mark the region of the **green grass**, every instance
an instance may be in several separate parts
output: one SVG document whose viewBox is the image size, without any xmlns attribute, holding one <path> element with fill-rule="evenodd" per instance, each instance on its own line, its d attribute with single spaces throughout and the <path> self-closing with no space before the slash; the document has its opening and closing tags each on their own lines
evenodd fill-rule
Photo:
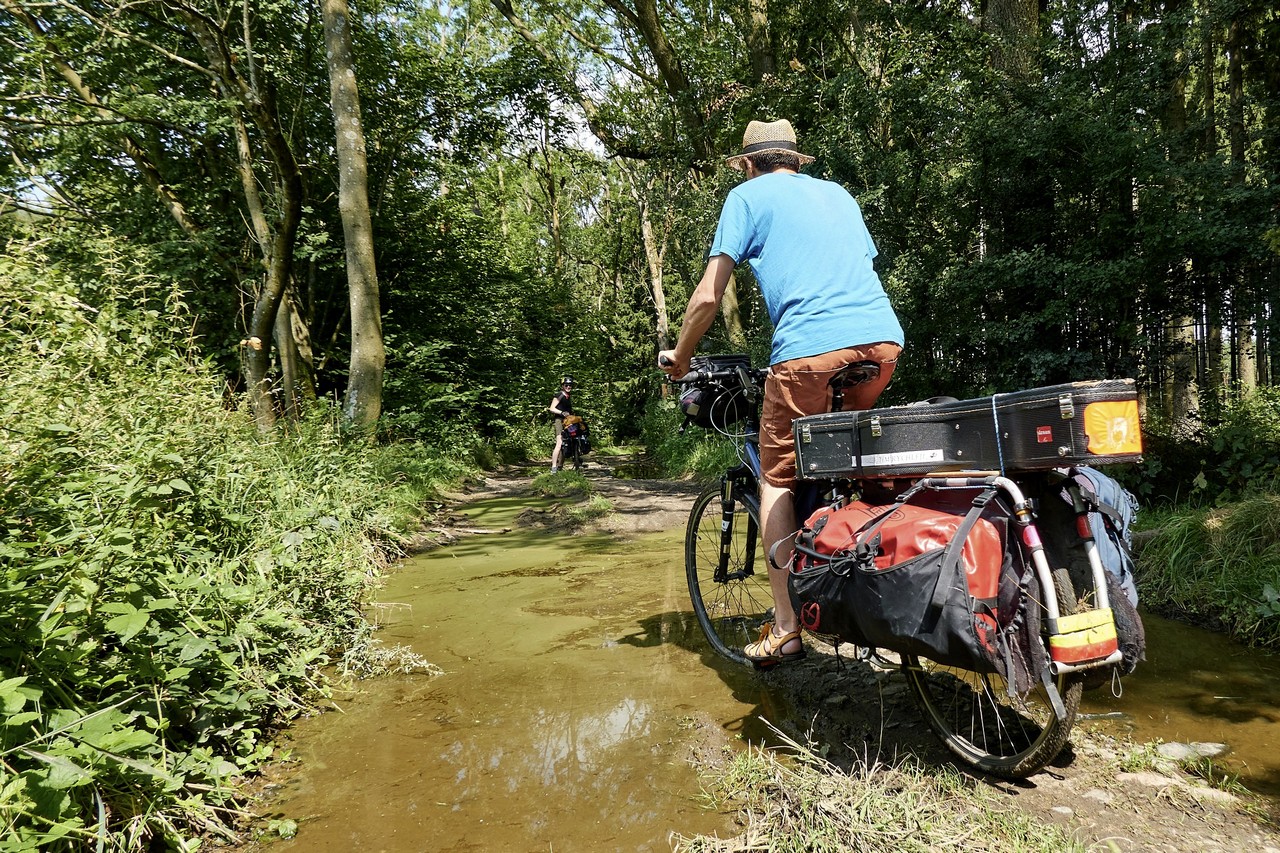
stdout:
<svg viewBox="0 0 1280 853">
<path fill-rule="evenodd" d="M 1151 513 L 1143 525 L 1158 532 L 1140 551 L 1137 575 L 1140 597 L 1147 607 L 1222 629 L 1240 641 L 1261 647 L 1280 648 L 1280 510 L 1280 495 L 1260 493 L 1214 509 Z"/>
<path fill-rule="evenodd" d="M 380 447 L 343 440 L 332 410 L 319 404 L 307 419 L 261 434 L 245 410 L 226 407 L 219 378 L 179 336 L 190 324 L 176 291 L 148 271 L 148 258 L 134 247 L 104 238 L 81 268 L 57 270 L 42 259 L 38 242 L 0 256 L 0 373 L 8 377 L 0 405 L 0 621 L 6 629 L 0 640 L 0 834 L 5 852 L 192 849 L 201 837 L 228 839 L 245 798 L 238 781 L 273 756 L 273 732 L 324 695 L 326 666 L 337 663 L 357 672 L 430 666 L 375 644 L 363 609 L 369 591 L 439 487 L 465 471 L 411 446 Z"/>
<path fill-rule="evenodd" d="M 544 497 L 558 498 L 573 497 L 584 499 L 593 494 L 594 488 L 589 479 L 579 472 L 563 469 L 555 474 L 545 471 L 534 477 L 531 485 L 534 491 Z"/>
<path fill-rule="evenodd" d="M 608 515 L 614 511 L 614 506 L 609 500 L 601 496 L 592 496 L 584 504 L 570 508 L 568 514 L 575 526 L 580 526 Z"/>
<path fill-rule="evenodd" d="M 766 850 L 772 853 L 832 853 L 853 850 L 877 853 L 936 850 L 1065 853 L 1085 850 L 1060 828 L 1041 822 L 1003 803 L 1001 797 L 950 769 L 924 768 L 907 759 L 893 766 L 876 764 L 847 774 L 826 761 L 813 750 L 790 741 L 790 756 L 780 757 L 773 751 L 756 746 L 736 755 L 724 771 L 710 771 L 707 795 L 713 809 L 736 809 L 744 829 L 738 837 L 727 839 L 704 836 L 676 838 L 676 850 L 682 853 L 726 853 L 745 850 Z"/>
</svg>

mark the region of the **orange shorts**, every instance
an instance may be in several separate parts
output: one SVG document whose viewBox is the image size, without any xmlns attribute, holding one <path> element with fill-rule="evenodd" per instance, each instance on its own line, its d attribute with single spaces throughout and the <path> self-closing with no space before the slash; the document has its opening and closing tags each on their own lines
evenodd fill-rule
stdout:
<svg viewBox="0 0 1280 853">
<path fill-rule="evenodd" d="M 896 343 L 880 342 L 782 362 L 771 366 L 766 379 L 760 434 L 762 478 L 771 485 L 790 489 L 795 479 L 795 458 L 792 422 L 797 417 L 828 412 L 831 408 L 831 391 L 827 384 L 833 375 L 849 364 L 860 361 L 876 361 L 882 366 L 878 379 L 852 387 L 845 393 L 842 411 L 871 409 L 891 378 L 902 349 Z"/>
</svg>

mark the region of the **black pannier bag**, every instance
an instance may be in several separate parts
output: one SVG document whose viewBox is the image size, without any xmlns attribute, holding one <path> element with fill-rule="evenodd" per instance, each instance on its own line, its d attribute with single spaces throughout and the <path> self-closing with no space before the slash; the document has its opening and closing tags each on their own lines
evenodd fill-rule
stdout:
<svg viewBox="0 0 1280 853">
<path fill-rule="evenodd" d="M 953 496 L 921 495 L 917 486 L 888 507 L 853 502 L 837 509 L 823 508 L 809 518 L 798 536 L 788 584 L 793 606 L 806 630 L 863 646 L 916 655 L 947 665 L 981 672 L 1002 673 L 1009 671 L 1009 639 L 1002 636 L 1023 603 L 1019 583 L 1002 590 L 1002 579 L 1014 573 L 1004 544 L 1003 519 L 987 510 L 995 492 L 984 488 L 957 509 Z M 1001 620 L 1001 598 L 1009 610 Z M 1023 690 L 1027 686 L 1025 677 L 1017 679 Z"/>
<path fill-rule="evenodd" d="M 689 388 L 681 395 L 680 406 L 688 422 L 705 429 L 725 430 L 745 419 L 750 412 L 750 404 L 746 390 L 736 376 L 731 380 L 702 383 Z M 747 371 L 750 367 L 750 359 L 744 354 L 697 356 L 690 360 L 690 371 L 718 372 L 740 368 Z"/>
</svg>

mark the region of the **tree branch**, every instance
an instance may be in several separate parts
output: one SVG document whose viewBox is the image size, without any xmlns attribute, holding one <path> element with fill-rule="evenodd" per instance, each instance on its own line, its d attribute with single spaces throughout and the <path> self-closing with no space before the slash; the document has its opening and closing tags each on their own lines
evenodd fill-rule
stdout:
<svg viewBox="0 0 1280 853">
<path fill-rule="evenodd" d="M 657 152 L 647 147 L 638 147 L 621 139 L 608 128 L 599 117 L 598 107 L 591 101 L 574 81 L 562 77 L 560 82 L 564 89 L 582 109 L 589 128 L 615 155 L 639 159 L 650 159 L 657 156 Z M 551 68 L 559 68 L 561 64 L 558 59 L 537 37 L 523 20 L 517 15 L 510 0 L 491 0 L 495 8 L 508 20 L 519 36 L 537 52 Z"/>
<path fill-rule="evenodd" d="M 119 28 L 99 17 L 67 0 L 54 0 L 55 5 L 61 6 L 83 17 L 106 32 L 110 34 L 147 48 L 170 61 L 188 68 L 211 79 L 215 77 L 213 71 L 183 56 L 174 53 L 134 33 Z"/>
</svg>

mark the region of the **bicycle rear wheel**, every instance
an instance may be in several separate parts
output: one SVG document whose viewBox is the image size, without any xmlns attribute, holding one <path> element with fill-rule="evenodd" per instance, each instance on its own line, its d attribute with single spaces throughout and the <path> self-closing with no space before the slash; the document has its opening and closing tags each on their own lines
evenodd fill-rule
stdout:
<svg viewBox="0 0 1280 853">
<path fill-rule="evenodd" d="M 696 618 L 713 649 L 727 659 L 746 664 L 743 646 L 758 639 L 760 626 L 772 618 L 773 605 L 764 550 L 760 545 L 759 506 L 755 496 L 731 482 L 707 488 L 696 500 L 688 520 L 685 547 L 687 581 Z"/>
<path fill-rule="evenodd" d="M 903 671 L 931 729 L 956 756 L 977 769 L 1005 778 L 1022 779 L 1039 771 L 1058 755 L 1069 739 L 1081 697 L 1084 673 L 1070 673 L 1057 676 L 1055 684 L 1066 711 L 1064 720 L 1055 715 L 1047 689 L 1040 683 L 1025 697 L 1011 698 L 1002 677 L 945 666 L 912 656 L 903 656 Z M 1062 614 L 1073 612 L 1076 597 L 1066 570 L 1056 570 L 1053 577 Z"/>
</svg>

